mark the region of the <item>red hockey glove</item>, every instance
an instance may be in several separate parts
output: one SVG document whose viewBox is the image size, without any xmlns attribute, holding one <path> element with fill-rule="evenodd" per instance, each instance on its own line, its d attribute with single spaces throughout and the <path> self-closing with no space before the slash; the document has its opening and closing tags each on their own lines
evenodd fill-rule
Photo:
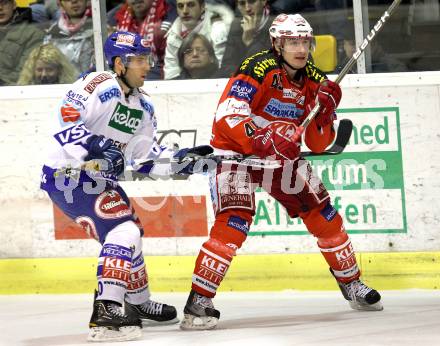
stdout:
<svg viewBox="0 0 440 346">
<path fill-rule="evenodd" d="M 315 118 L 316 124 L 320 127 L 324 127 L 332 124 L 335 119 L 335 111 L 338 106 L 342 96 L 342 91 L 338 84 L 329 80 L 325 80 L 318 89 L 317 98 L 320 104 L 320 110 Z M 312 109 L 313 107 L 309 108 Z"/>
<path fill-rule="evenodd" d="M 293 142 L 293 137 L 297 129 L 297 126 L 291 123 L 280 121 L 274 121 L 264 128 L 256 130 L 253 139 L 252 147 L 254 154 L 261 158 L 272 156 L 275 156 L 275 160 L 292 160 L 298 157 L 300 152 L 300 142 Z"/>
</svg>

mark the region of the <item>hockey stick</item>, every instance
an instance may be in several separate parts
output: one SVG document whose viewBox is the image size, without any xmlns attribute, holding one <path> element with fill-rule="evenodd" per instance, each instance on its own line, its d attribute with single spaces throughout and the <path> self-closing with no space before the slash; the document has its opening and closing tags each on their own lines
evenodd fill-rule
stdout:
<svg viewBox="0 0 440 346">
<path fill-rule="evenodd" d="M 228 156 L 222 155 L 216 155 L 210 154 L 213 150 L 205 150 L 201 154 L 197 154 L 190 152 L 181 160 L 166 159 L 134 161 L 126 167 L 126 171 L 136 171 L 140 167 L 146 165 L 174 164 L 181 165 L 182 168 L 190 164 L 197 165 L 200 167 L 204 165 L 212 169 L 219 163 L 225 161 L 229 161 L 243 165 L 243 164 L 256 167 L 277 168 L 282 165 L 277 161 L 266 159 L 261 159 L 255 156 L 233 155 Z M 351 120 L 347 119 L 342 119 L 339 123 L 336 138 L 333 145 L 328 149 L 320 153 L 308 152 L 301 153 L 300 157 L 309 157 L 327 155 L 336 155 L 343 152 L 350 138 L 353 126 Z M 78 172 L 82 170 L 93 172 L 99 172 L 102 168 L 99 162 L 93 160 L 84 163 L 81 167 L 70 167 L 59 171 L 58 174 L 70 174 L 67 172 Z"/>
<path fill-rule="evenodd" d="M 360 56 L 365 50 L 369 44 L 376 36 L 401 2 L 401 0 L 394 0 L 393 2 L 373 27 L 370 32 L 364 40 L 336 78 L 335 83 L 339 84 L 356 62 Z M 339 133 L 338 129 L 338 136 L 333 146 L 322 153 L 318 154 L 310 153 L 306 152 L 302 154 L 303 157 L 319 155 L 334 155 L 342 152 L 350 137 L 348 133 L 344 131 L 344 135 L 338 142 Z M 316 104 L 298 128 L 293 136 L 293 142 L 299 141 L 299 140 L 307 127 L 319 111 L 320 107 L 319 101 Z M 218 160 L 222 158 L 227 160 L 230 159 L 237 159 L 239 162 L 260 160 L 262 162 L 267 162 L 267 160 L 255 159 L 252 157 L 238 157 L 232 156 L 229 158 L 225 156 L 213 156 L 209 155 L 203 158 L 205 160 L 209 159 Z M 72 170 L 90 170 L 95 172 L 100 170 L 100 165 L 94 162 L 90 162 L 79 169 L 73 167 Z M 153 164 L 161 164 L 160 160 L 154 161 L 151 160 L 140 163 L 140 165 Z M 197 160 L 197 158 L 195 157 L 190 160 Z M 188 162 L 183 160 L 178 163 Z M 264 163 L 260 165 L 264 167 Z M 168 164 L 170 161 L 168 158 Z"/>
<path fill-rule="evenodd" d="M 402 0 L 394 0 L 387 10 L 383 14 L 381 17 L 373 27 L 368 35 L 364 39 L 362 43 L 355 52 L 336 78 L 335 83 L 339 84 L 348 72 L 349 72 L 360 56 L 365 50 L 371 41 L 375 38 L 377 33 L 382 29 L 386 22 L 391 16 L 392 14 L 399 5 Z M 319 102 L 316 102 L 316 104 L 298 128 L 293 136 L 293 142 L 298 141 L 304 132 L 306 128 L 317 114 L 319 112 L 320 106 Z"/>
<path fill-rule="evenodd" d="M 138 167 L 145 165 L 175 164 L 179 164 L 183 167 L 189 164 L 198 165 L 199 169 L 204 165 L 212 169 L 216 167 L 217 163 L 229 161 L 229 162 L 256 167 L 275 168 L 281 167 L 281 163 L 278 161 L 267 159 L 262 159 L 256 156 L 234 155 L 217 155 L 211 154 L 202 156 L 190 154 L 181 160 L 166 159 L 150 160 L 133 163 Z M 336 155 L 341 153 L 345 148 L 350 138 L 353 125 L 350 119 L 342 119 L 339 123 L 336 138 L 333 145 L 328 149 L 320 153 L 308 152 L 301 153 L 300 157 L 309 157 L 327 155 Z M 128 170 L 134 170 L 133 168 Z"/>
<path fill-rule="evenodd" d="M 316 153 L 311 151 L 302 152 L 299 157 L 309 157 L 329 155 L 337 155 L 342 153 L 348 143 L 351 136 L 353 125 L 352 121 L 349 119 L 342 119 L 339 123 L 335 140 L 332 146 L 320 153 Z M 231 160 L 232 159 L 237 159 L 239 163 L 250 159 L 253 160 L 262 160 L 257 157 L 253 156 L 213 156 L 216 160 L 220 161 L 223 159 Z M 268 160 L 264 160 L 267 162 Z"/>
<path fill-rule="evenodd" d="M 230 156 L 209 154 L 207 155 L 199 155 L 191 153 L 181 160 L 163 159 L 134 162 L 130 165 L 126 167 L 126 171 L 135 171 L 140 167 L 145 165 L 170 164 L 174 163 L 179 165 L 183 168 L 187 165 L 191 164 L 196 165 L 200 168 L 200 172 L 206 171 L 210 169 L 214 169 L 218 163 L 229 161 L 233 163 L 255 167 L 273 168 L 277 168 L 281 167 L 280 162 L 267 159 L 261 159 L 255 156 L 231 155 Z M 309 157 L 327 155 L 336 155 L 343 152 L 350 138 L 353 126 L 351 120 L 347 119 L 342 119 L 339 123 L 336 138 L 333 145 L 328 149 L 320 153 L 308 152 L 301 153 L 300 157 Z M 70 167 L 59 171 L 58 174 L 69 174 L 69 172 L 78 172 L 82 170 L 98 173 L 102 168 L 99 162 L 95 161 L 88 161 L 78 168 Z M 203 166 L 210 168 L 204 171 Z M 194 173 L 198 173 L 197 169 Z M 105 177 L 101 179 L 107 180 Z"/>
</svg>

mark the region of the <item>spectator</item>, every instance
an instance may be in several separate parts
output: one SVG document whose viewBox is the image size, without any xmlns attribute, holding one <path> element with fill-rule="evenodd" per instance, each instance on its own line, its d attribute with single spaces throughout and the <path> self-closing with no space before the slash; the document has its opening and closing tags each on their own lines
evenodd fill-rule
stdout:
<svg viewBox="0 0 440 346">
<path fill-rule="evenodd" d="M 109 24 L 119 30 L 134 32 L 139 34 L 149 43 L 152 48 L 153 56 L 155 60 L 155 66 L 150 72 L 146 79 L 163 79 L 163 68 L 166 42 L 165 35 L 171 27 L 171 24 L 177 16 L 175 8 L 168 5 L 165 0 L 128 0 L 115 12 L 114 17 L 109 13 Z"/>
<path fill-rule="evenodd" d="M 20 8 L 16 6 L 15 0 L 0 0 L 0 85 L 15 85 L 25 61 L 33 48 L 42 42 L 45 33 L 39 29 L 32 22 L 32 12 L 30 8 Z"/>
<path fill-rule="evenodd" d="M 192 33 L 185 37 L 178 51 L 179 66 L 181 70 L 180 75 L 175 79 L 202 79 L 215 78 L 219 68 L 219 64 L 212 45 L 206 37 L 197 33 Z"/>
<path fill-rule="evenodd" d="M 119 7 L 123 1 L 121 0 L 106 0 L 106 11 L 109 11 L 115 8 L 115 7 Z"/>
<path fill-rule="evenodd" d="M 262 50 L 271 48 L 271 42 L 267 33 L 269 29 L 270 25 L 273 20 L 270 15 L 270 10 L 266 0 L 235 0 L 240 16 L 235 18 L 231 26 L 226 45 L 226 48 L 222 63 L 222 77 L 230 77 L 233 72 L 245 57 L 250 56 Z"/>
<path fill-rule="evenodd" d="M 30 9 L 31 7 L 32 13 L 32 18 L 34 22 L 42 23 L 48 21 L 49 19 L 49 15 L 44 4 L 44 0 L 39 0 L 29 4 Z"/>
<path fill-rule="evenodd" d="M 373 42 L 371 45 L 371 68 L 373 73 L 394 72 L 405 72 L 408 70 L 404 63 L 386 53 L 381 45 L 377 42 Z M 346 59 L 341 65 L 337 67 L 335 73 L 339 73 L 348 61 L 356 51 L 356 46 L 354 40 L 350 39 L 344 39 L 343 43 L 344 51 L 346 55 Z M 353 73 L 357 73 L 357 68 L 355 64 L 350 72 Z"/>
<path fill-rule="evenodd" d="M 315 11 L 315 4 L 316 0 L 273 0 L 269 1 L 271 7 L 276 14 L 283 13 L 297 13 L 302 12 Z"/>
<path fill-rule="evenodd" d="M 59 18 L 60 14 L 59 5 L 58 7 L 57 1 L 60 1 L 58 0 L 44 0 L 45 7 L 48 14 L 49 18 L 53 20 L 57 20 Z"/>
<path fill-rule="evenodd" d="M 371 42 L 371 72 L 375 73 L 392 72 L 405 72 L 408 70 L 405 64 L 388 54 L 384 49 L 379 42 Z M 337 66 L 335 73 L 339 73 L 357 49 L 354 38 L 354 26 L 352 21 L 349 21 L 344 31 L 343 42 L 343 47 L 345 55 L 345 59 L 343 60 L 341 65 Z M 357 73 L 357 67 L 356 63 L 348 73 Z"/>
<path fill-rule="evenodd" d="M 26 61 L 22 70 L 17 85 L 56 84 L 72 84 L 77 78 L 78 72 L 58 48 L 51 44 L 46 44 L 33 49 Z"/>
<path fill-rule="evenodd" d="M 94 61 L 93 28 L 90 5 L 88 0 L 60 0 L 59 4 L 60 12 L 60 18 L 48 28 L 45 43 L 52 43 L 68 58 L 78 71 L 82 72 L 87 70 L 93 65 Z"/>
<path fill-rule="evenodd" d="M 233 19 L 233 11 L 226 5 L 205 3 L 205 0 L 176 0 L 178 18 L 174 22 L 167 36 L 167 40 L 164 71 L 165 79 L 172 79 L 178 77 L 181 71 L 178 61 L 177 53 L 182 41 L 189 33 L 194 32 L 202 34 L 209 39 L 212 44 L 217 58 L 220 64 L 223 57 L 226 45 L 227 37 L 231 23 Z"/>
<path fill-rule="evenodd" d="M 229 6 L 233 11 L 235 8 L 235 1 L 237 0 L 205 0 L 206 3 L 221 4 Z M 175 8 L 176 6 L 176 0 L 167 0 L 168 3 L 174 5 Z"/>
</svg>

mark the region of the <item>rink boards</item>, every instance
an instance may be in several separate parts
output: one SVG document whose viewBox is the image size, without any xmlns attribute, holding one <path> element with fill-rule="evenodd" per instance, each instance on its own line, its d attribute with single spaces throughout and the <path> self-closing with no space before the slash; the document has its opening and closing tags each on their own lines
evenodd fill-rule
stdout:
<svg viewBox="0 0 440 346">
<path fill-rule="evenodd" d="M 338 111 L 338 119 L 349 118 L 354 122 L 354 132 L 345 153 L 335 157 L 318 157 L 310 160 L 315 172 L 324 182 L 332 197 L 333 203 L 342 216 L 355 248 L 360 254 L 366 276 L 372 265 L 362 260 L 368 258 L 373 263 L 386 262 L 384 269 L 375 279 L 397 271 L 393 257 L 418 266 L 414 274 L 419 273 L 413 284 L 396 282 L 391 288 L 424 286 L 431 288 L 438 285 L 440 240 L 438 229 L 440 155 L 439 151 L 440 73 L 382 74 L 347 77 L 342 84 L 344 95 Z M 22 258 L 27 260 L 0 260 L 0 271 L 17 273 L 10 279 L 18 278 L 28 264 L 44 271 L 43 277 L 54 275 L 61 266 L 71 273 L 77 266 L 82 288 L 92 283 L 90 272 L 99 249 L 99 245 L 54 208 L 44 194 L 38 190 L 40 165 L 44 158 L 47 135 L 65 86 L 5 87 L 0 96 L 2 131 L 1 139 L 2 165 L 0 172 L 1 225 L 0 230 L 0 258 Z M 207 176 L 193 176 L 187 181 L 138 181 L 122 183 L 135 204 L 145 228 L 144 252 L 152 257 L 151 271 L 170 265 L 173 269 L 168 281 L 151 276 L 165 291 L 168 283 L 180 283 L 180 278 L 190 277 L 194 258 L 213 221 Z M 284 263 L 294 263 L 296 277 L 321 277 L 320 270 L 326 270 L 313 239 L 299 220 L 289 218 L 281 206 L 269 197 L 266 192 L 258 190 L 256 194 L 256 214 L 251 232 L 238 257 L 231 269 L 228 281 L 244 257 L 242 273 L 253 272 L 252 277 L 264 286 L 265 277 L 261 272 L 273 270 L 274 265 L 265 265 L 270 257 L 281 271 Z M 155 104 L 161 143 L 176 143 L 183 147 L 209 143 L 212 116 L 226 80 L 196 81 L 146 83 L 145 88 L 151 95 Z M 284 279 L 275 275 L 269 286 L 284 288 Z M 332 284 L 325 273 L 322 286 L 328 290 Z M 305 278 L 299 289 L 310 287 Z M 0 292 L 8 289 L 1 279 Z M 308 265 L 308 259 L 313 259 L 317 267 Z M 430 264 L 438 269 L 430 272 Z M 66 278 L 58 281 L 63 287 Z M 251 271 L 252 265 L 260 270 Z"/>
<path fill-rule="evenodd" d="M 321 254 L 271 254 L 273 255 L 244 255 L 235 257 L 232 264 L 218 291 L 271 291 L 294 290 L 338 290 L 335 280 L 331 276 Z M 40 259 L 12 259 L 0 260 L 0 294 L 41 294 L 64 293 L 91 293 L 96 285 L 96 258 L 72 258 Z M 363 274 L 363 280 L 368 284 L 380 290 L 391 289 L 440 289 L 440 252 L 414 252 L 410 253 L 361 253 L 356 256 Z M 195 256 L 147 256 L 146 261 L 150 285 L 153 292 L 187 292 L 190 288 Z"/>
</svg>

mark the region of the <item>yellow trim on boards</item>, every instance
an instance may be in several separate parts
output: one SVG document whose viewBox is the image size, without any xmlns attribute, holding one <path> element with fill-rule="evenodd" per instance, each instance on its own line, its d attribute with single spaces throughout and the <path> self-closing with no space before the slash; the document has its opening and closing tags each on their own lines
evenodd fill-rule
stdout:
<svg viewBox="0 0 440 346">
<path fill-rule="evenodd" d="M 290 289 L 295 290 L 334 290 L 338 287 L 330 274 L 323 258 L 320 254 L 279 254 L 275 255 L 239 255 L 234 259 L 228 274 L 220 287 L 220 291 L 274 291 Z M 42 258 L 38 259 L 0 259 L 0 294 L 56 294 L 91 293 L 96 285 L 96 258 Z M 413 252 L 411 253 L 363 253 L 356 255 L 363 274 L 363 280 L 377 289 L 440 289 L 440 252 Z M 146 260 L 152 292 L 186 292 L 190 290 L 192 273 L 196 256 L 149 256 Z"/>
<path fill-rule="evenodd" d="M 16 3 L 17 7 L 28 7 L 30 3 L 32 3 L 35 1 L 31 0 L 16 0 Z"/>
</svg>

